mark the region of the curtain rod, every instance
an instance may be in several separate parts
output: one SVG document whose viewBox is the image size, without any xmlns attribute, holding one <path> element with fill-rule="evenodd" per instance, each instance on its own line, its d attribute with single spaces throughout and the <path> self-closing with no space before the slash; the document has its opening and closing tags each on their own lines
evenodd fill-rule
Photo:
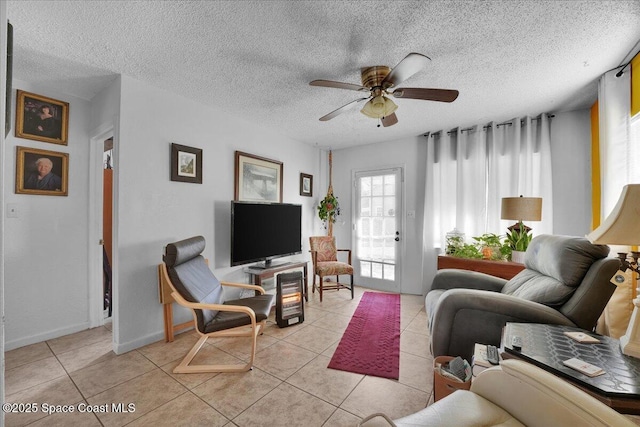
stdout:
<svg viewBox="0 0 640 427">
<path fill-rule="evenodd" d="M 432 136 L 430 137 L 434 137 L 437 135 L 441 134 L 441 130 L 436 132 L 429 132 L 422 135 L 422 136 L 427 137 Z M 513 121 L 506 121 L 508 122 L 503 122 L 496 125 L 498 128 L 502 126 L 509 126 L 513 125 Z M 474 130 L 475 126 L 473 127 L 465 128 L 460 130 L 460 132 L 466 132 Z M 455 128 L 447 132 L 448 135 L 457 132 L 457 128 Z M 531 121 L 536 121 L 540 120 L 539 116 L 531 119 Z M 481 129 L 485 130 L 491 127 L 490 125 L 486 125 Z M 555 117 L 555 115 L 548 115 L 549 120 L 550 119 Z M 521 124 L 525 123 L 525 119 L 521 119 Z"/>
</svg>

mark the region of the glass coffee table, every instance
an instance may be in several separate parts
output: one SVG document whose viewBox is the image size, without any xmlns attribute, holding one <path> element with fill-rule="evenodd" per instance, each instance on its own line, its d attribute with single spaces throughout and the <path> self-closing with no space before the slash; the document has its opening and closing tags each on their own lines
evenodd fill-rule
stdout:
<svg viewBox="0 0 640 427">
<path fill-rule="evenodd" d="M 565 379 L 619 412 L 629 414 L 640 414 L 640 360 L 623 354 L 620 349 L 618 340 L 573 327 L 543 324 L 523 323 L 507 323 L 504 329 L 500 349 L 503 359 L 516 358 L 524 360 Z M 602 376 L 590 377 L 566 366 L 562 362 L 572 358 L 577 358 L 606 370 Z M 586 333 L 600 340 L 600 342 L 591 344 L 580 343 L 563 334 L 567 331 L 574 331 Z M 514 336 L 519 336 L 522 340 L 522 346 L 519 351 L 513 348 L 511 343 Z"/>
</svg>

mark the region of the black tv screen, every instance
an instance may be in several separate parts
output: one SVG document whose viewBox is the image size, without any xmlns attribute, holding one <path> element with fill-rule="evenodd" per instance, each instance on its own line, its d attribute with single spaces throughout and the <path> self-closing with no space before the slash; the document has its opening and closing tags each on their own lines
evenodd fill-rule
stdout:
<svg viewBox="0 0 640 427">
<path fill-rule="evenodd" d="M 264 267 L 270 267 L 271 259 L 291 255 L 302 253 L 302 242 L 301 219 L 302 209 L 301 205 L 273 203 L 256 203 L 232 201 L 231 206 L 231 265 L 233 266 L 255 262 L 265 261 Z"/>
</svg>

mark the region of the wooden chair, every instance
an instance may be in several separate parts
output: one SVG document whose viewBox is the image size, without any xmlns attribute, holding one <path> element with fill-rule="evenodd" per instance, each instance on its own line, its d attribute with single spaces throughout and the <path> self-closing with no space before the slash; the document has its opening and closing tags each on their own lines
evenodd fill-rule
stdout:
<svg viewBox="0 0 640 427">
<path fill-rule="evenodd" d="M 318 289 L 321 303 L 323 298 L 323 290 L 330 290 L 349 289 L 351 292 L 351 298 L 354 299 L 353 274 L 353 269 L 350 249 L 336 249 L 335 237 L 331 236 L 313 236 L 309 238 L 313 268 L 313 281 L 312 292 L 316 291 L 316 276 L 319 276 L 319 280 Z M 339 282 L 339 275 L 350 275 L 350 282 L 349 286 Z M 347 252 L 348 259 L 347 263 L 338 261 L 338 252 Z M 325 276 L 336 276 L 336 282 L 324 282 Z"/>
<path fill-rule="evenodd" d="M 201 254 L 205 246 L 205 241 L 202 235 L 166 245 L 163 262 L 159 267 L 160 279 L 172 289 L 172 296 L 177 303 L 192 310 L 195 322 L 195 326 L 200 338 L 173 372 L 179 373 L 226 372 L 240 372 L 250 370 L 255 357 L 257 338 L 263 331 L 271 308 L 276 296 L 265 294 L 263 288 L 259 286 L 218 281 L 209 268 Z M 245 364 L 227 365 L 188 365 L 210 337 L 251 337 L 252 343 L 250 360 Z M 253 297 L 224 301 L 223 285 L 250 289 L 258 293 Z"/>
</svg>

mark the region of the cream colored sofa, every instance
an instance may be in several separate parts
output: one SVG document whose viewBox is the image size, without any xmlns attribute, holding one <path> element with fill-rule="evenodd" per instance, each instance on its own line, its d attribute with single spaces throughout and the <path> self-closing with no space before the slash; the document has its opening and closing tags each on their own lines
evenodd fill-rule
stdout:
<svg viewBox="0 0 640 427">
<path fill-rule="evenodd" d="M 528 363 L 514 359 L 503 361 L 500 365 L 485 370 L 473 379 L 470 391 L 459 390 L 418 412 L 393 421 L 383 414 L 374 414 L 362 420 L 361 426 L 374 426 L 389 425 L 401 427 L 418 426 L 432 427 L 439 426 L 504 426 L 557 427 L 576 426 L 638 426 L 627 418 L 576 387 L 556 376 Z"/>
</svg>

